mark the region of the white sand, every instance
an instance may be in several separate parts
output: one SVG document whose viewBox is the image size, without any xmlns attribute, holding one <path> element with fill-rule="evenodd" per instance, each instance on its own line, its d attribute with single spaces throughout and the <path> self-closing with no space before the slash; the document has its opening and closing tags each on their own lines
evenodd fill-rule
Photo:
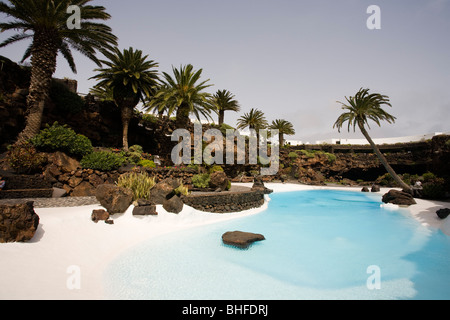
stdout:
<svg viewBox="0 0 450 320">
<path fill-rule="evenodd" d="M 224 215 L 200 212 L 186 206 L 179 215 L 167 213 L 161 206 L 157 206 L 158 216 L 140 217 L 132 217 L 132 207 L 123 215 L 114 216 L 114 225 L 108 225 L 103 222 L 95 223 L 90 220 L 92 210 L 102 208 L 98 206 L 90 206 L 71 208 L 34 209 L 40 218 L 40 226 L 31 242 L 0 244 L 0 299 L 103 299 L 102 278 L 103 271 L 110 261 L 128 248 L 150 238 L 196 226 L 223 221 L 261 212 L 267 208 L 267 202 L 262 208 L 254 209 L 241 213 L 226 214 Z M 439 208 L 450 207 L 449 203 L 421 200 L 417 200 L 418 204 L 410 207 L 411 216 L 430 228 L 440 228 L 450 236 L 450 219 L 440 220 L 435 213 Z M 273 184 L 269 183 L 265 185 L 277 192 L 281 192 L 330 187 L 313 187 L 295 184 Z M 361 188 L 337 188 L 341 190 L 350 190 L 359 192 Z M 71 288 L 72 284 L 77 284 L 79 279 L 80 288 Z M 385 193 L 389 189 L 382 189 L 379 195 Z M 390 206 L 392 210 L 397 206 Z"/>
</svg>

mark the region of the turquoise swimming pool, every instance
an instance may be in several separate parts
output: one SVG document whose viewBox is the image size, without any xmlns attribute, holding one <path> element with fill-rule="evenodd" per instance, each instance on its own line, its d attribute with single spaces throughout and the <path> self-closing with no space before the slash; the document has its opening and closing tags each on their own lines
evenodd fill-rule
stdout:
<svg viewBox="0 0 450 320">
<path fill-rule="evenodd" d="M 407 209 L 387 210 L 380 206 L 380 199 L 370 194 L 331 190 L 311 190 L 271 194 L 268 209 L 261 213 L 221 223 L 199 227 L 149 240 L 127 251 L 109 265 L 104 276 L 106 295 L 113 299 L 183 299 L 219 300 L 332 299 L 450 299 L 450 238 L 438 230 L 426 228 L 409 216 Z M 223 232 L 235 230 L 262 233 L 267 240 L 255 243 L 249 249 L 244 250 L 225 245 L 220 241 Z"/>
</svg>

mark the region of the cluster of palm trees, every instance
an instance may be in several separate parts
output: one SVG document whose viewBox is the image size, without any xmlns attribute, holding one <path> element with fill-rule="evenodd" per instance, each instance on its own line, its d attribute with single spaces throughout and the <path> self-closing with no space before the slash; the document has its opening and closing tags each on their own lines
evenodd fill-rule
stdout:
<svg viewBox="0 0 450 320">
<path fill-rule="evenodd" d="M 212 96 L 204 90 L 211 86 L 209 79 L 204 81 L 200 80 L 202 69 L 196 70 L 190 65 L 173 68 L 173 76 L 163 72 L 163 79 L 160 80 L 156 69 L 159 65 L 138 50 L 131 48 L 120 51 L 117 47 L 118 41 L 111 28 L 101 22 L 111 18 L 104 7 L 89 4 L 93 0 L 7 0 L 9 4 L 0 0 L 0 12 L 14 20 L 7 22 L 0 22 L 0 31 L 14 30 L 18 32 L 0 44 L 0 48 L 25 39 L 32 39 L 31 45 L 26 49 L 22 62 L 31 57 L 31 76 L 29 92 L 27 99 L 28 108 L 25 128 L 18 137 L 18 142 L 27 140 L 39 132 L 46 99 L 49 95 L 51 80 L 56 69 L 57 55 L 61 53 L 75 74 L 76 66 L 71 50 L 80 52 L 98 65 L 97 75 L 92 78 L 99 80 L 93 91 L 115 101 L 121 109 L 123 125 L 123 148 L 128 149 L 128 125 L 136 105 L 141 101 L 146 105 L 148 110 L 162 114 L 166 111 L 169 115 L 176 112 L 177 127 L 182 128 L 187 125 L 190 115 L 210 117 L 212 111 L 219 115 L 219 124 L 223 124 L 225 111 L 240 111 L 240 105 L 228 90 L 220 90 Z M 391 106 L 388 97 L 378 94 L 369 94 L 368 89 L 362 89 L 353 97 L 347 98 L 347 103 L 341 103 L 345 112 L 338 118 L 334 125 L 340 131 L 344 123 L 348 121 L 348 129 L 358 127 L 369 142 L 387 170 L 404 189 L 410 189 L 395 173 L 370 137 L 366 129 L 369 119 L 380 125 L 380 121 L 394 122 L 395 118 L 382 109 L 382 105 Z M 284 134 L 291 135 L 295 133 L 292 124 L 288 121 L 279 118 L 269 125 L 261 110 L 252 109 L 238 120 L 237 127 L 258 130 L 265 128 L 278 129 L 280 146 L 284 146 Z M 74 5 L 80 8 L 80 28 L 72 29 L 67 27 L 67 8 Z M 97 57 L 98 52 L 107 57 L 103 61 Z"/>
</svg>

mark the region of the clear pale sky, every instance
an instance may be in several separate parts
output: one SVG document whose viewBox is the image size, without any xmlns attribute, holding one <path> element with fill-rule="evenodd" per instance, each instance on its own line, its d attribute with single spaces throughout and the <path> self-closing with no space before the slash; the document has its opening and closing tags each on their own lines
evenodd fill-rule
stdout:
<svg viewBox="0 0 450 320">
<path fill-rule="evenodd" d="M 286 138 L 313 142 L 318 139 L 333 137 L 360 137 L 359 133 L 339 133 L 331 127 L 341 112 L 340 105 L 335 101 L 345 101 L 345 96 L 353 95 L 362 87 L 389 96 L 393 107 L 387 110 L 398 118 L 395 124 L 383 124 L 380 130 L 374 123 L 370 132 L 374 138 L 391 137 L 450 131 L 450 0 L 254 0 L 130 0 L 126 1 L 108 0 L 93 0 L 92 5 L 104 5 L 113 18 L 106 22 L 118 37 L 120 49 L 131 47 L 142 50 L 159 64 L 159 70 L 171 73 L 173 67 L 190 63 L 197 69 L 203 68 L 203 79 L 210 79 L 212 93 L 220 89 L 230 90 L 243 107 L 240 113 L 225 113 L 225 122 L 234 126 L 239 117 L 252 108 L 262 109 L 270 123 L 273 119 L 285 119 L 293 122 L 297 135 Z M 79 92 L 86 93 L 95 83 L 90 78 L 96 65 L 75 53 L 78 74 L 74 75 L 64 60 L 59 58 L 56 77 L 67 77 L 79 80 Z M 365 24 L 370 15 L 366 12 L 369 5 L 378 5 L 381 10 L 381 30 L 369 30 Z M 0 49 L 0 53 L 14 61 L 20 60 L 28 43 L 24 42 Z M 8 32 L 0 35 L 0 42 L 12 34 Z"/>
</svg>

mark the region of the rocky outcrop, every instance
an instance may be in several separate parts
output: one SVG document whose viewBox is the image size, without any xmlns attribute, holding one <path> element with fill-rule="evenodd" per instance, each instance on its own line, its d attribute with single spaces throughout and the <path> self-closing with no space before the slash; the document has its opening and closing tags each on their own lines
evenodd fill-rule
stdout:
<svg viewBox="0 0 450 320">
<path fill-rule="evenodd" d="M 260 241 L 265 240 L 265 238 L 262 234 L 258 234 L 246 232 L 238 231 L 234 231 L 232 232 L 227 232 L 222 235 L 222 239 L 223 243 L 229 245 L 245 249 L 249 247 L 250 245 L 256 241 Z"/>
<path fill-rule="evenodd" d="M 258 191 L 251 191 L 233 192 L 228 191 L 216 193 L 216 192 L 207 194 L 203 193 L 197 194 L 192 192 L 190 195 L 181 197 L 182 201 L 187 205 L 192 207 L 200 211 L 218 213 L 242 212 L 242 211 L 261 207 L 264 203 L 264 192 Z"/>
<path fill-rule="evenodd" d="M 0 204 L 0 243 L 13 242 L 25 242 L 31 240 L 34 236 L 39 224 L 39 216 L 34 212 L 33 202 L 21 202 L 23 203 L 11 204 Z"/>
<path fill-rule="evenodd" d="M 154 215 L 158 215 L 158 213 L 156 210 L 156 206 L 153 202 L 149 200 L 139 199 L 136 203 L 132 213 L 135 216 L 143 216 Z"/>
<path fill-rule="evenodd" d="M 229 180 L 225 172 L 221 171 L 217 171 L 210 174 L 210 179 L 209 186 L 214 189 L 220 191 L 224 191 L 226 190 L 228 186 Z"/>
<path fill-rule="evenodd" d="M 133 193 L 129 190 L 115 185 L 109 184 L 104 184 L 97 187 L 96 192 L 96 198 L 105 209 L 111 214 L 120 213 L 124 213 L 129 207 L 132 203 L 133 199 Z"/>
<path fill-rule="evenodd" d="M 171 197 L 173 195 L 174 187 L 169 181 L 162 181 L 153 186 L 153 187 L 150 191 L 150 199 L 154 204 L 158 204 L 163 205 L 164 201 Z"/>
<path fill-rule="evenodd" d="M 416 202 L 411 194 L 408 193 L 403 191 L 394 190 L 390 190 L 389 192 L 383 195 L 382 200 L 385 203 L 390 203 L 403 206 L 408 206 L 416 204 Z"/>
<path fill-rule="evenodd" d="M 102 209 L 97 209 L 99 210 L 93 210 L 92 214 L 91 215 L 91 220 L 95 222 L 96 223 L 99 221 L 106 221 L 109 219 L 110 215 L 107 211 Z"/>
<path fill-rule="evenodd" d="M 163 202 L 163 208 L 168 212 L 177 214 L 181 212 L 183 209 L 184 204 L 180 197 L 176 196 L 173 196 L 169 199 L 165 199 Z"/>
<path fill-rule="evenodd" d="M 259 191 L 265 194 L 269 194 L 273 192 L 274 191 L 266 187 L 265 186 L 263 180 L 261 176 L 256 176 L 258 177 L 255 177 L 253 185 L 251 189 L 253 191 Z"/>
</svg>

